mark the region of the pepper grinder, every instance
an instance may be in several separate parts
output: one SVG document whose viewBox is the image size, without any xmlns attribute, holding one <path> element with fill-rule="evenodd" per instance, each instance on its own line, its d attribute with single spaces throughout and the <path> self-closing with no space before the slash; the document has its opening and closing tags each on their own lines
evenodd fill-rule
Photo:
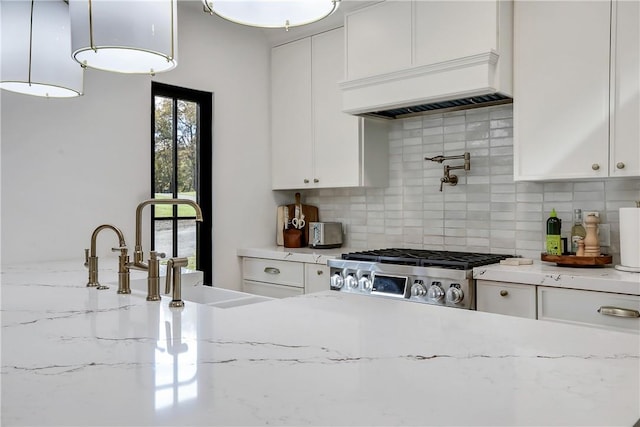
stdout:
<svg viewBox="0 0 640 427">
<path fill-rule="evenodd" d="M 586 236 L 584 239 L 584 256 L 600 256 L 600 248 L 598 234 L 598 229 L 599 217 L 593 213 L 587 215 L 585 220 Z"/>
</svg>

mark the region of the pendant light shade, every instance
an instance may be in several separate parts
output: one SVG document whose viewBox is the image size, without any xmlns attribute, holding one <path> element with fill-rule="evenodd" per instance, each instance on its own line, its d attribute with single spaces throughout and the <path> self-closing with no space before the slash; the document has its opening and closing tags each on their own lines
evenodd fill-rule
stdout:
<svg viewBox="0 0 640 427">
<path fill-rule="evenodd" d="M 232 22 L 251 26 L 267 28 L 287 28 L 308 24 L 322 19 L 330 15 L 338 8 L 339 0 L 202 0 L 206 10 Z"/>
<path fill-rule="evenodd" d="M 36 1 L 1 1 L 0 6 L 1 25 L 0 30 L 1 35 L 0 56 L 1 60 L 0 73 L 0 88 L 15 92 L 44 97 L 73 97 L 82 95 L 83 87 L 83 70 L 71 57 L 70 24 L 68 5 L 62 1 L 40 0 Z"/>
<path fill-rule="evenodd" d="M 70 0 L 72 51 L 73 58 L 84 66 L 106 71 L 139 74 L 152 74 L 172 70 L 177 64 L 177 0 Z"/>
</svg>

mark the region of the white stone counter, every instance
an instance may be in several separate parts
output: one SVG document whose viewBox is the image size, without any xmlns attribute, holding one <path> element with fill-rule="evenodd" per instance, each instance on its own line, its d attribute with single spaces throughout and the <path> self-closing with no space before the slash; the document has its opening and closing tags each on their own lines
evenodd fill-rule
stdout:
<svg viewBox="0 0 640 427">
<path fill-rule="evenodd" d="M 272 246 L 260 248 L 242 248 L 237 250 L 237 255 L 243 257 L 251 257 L 278 260 L 320 264 L 326 265 L 328 259 L 338 258 L 344 253 L 350 252 L 351 250 L 343 247 L 339 248 L 326 249 L 300 248 L 286 248 L 282 246 Z"/>
<path fill-rule="evenodd" d="M 554 264 L 537 261 L 532 265 L 510 266 L 506 265 L 494 264 L 473 269 L 473 278 L 478 279 L 555 287 L 618 293 L 632 295 L 640 295 L 640 273 L 623 272 L 611 267 L 582 268 L 570 267 L 560 267 Z"/>
<path fill-rule="evenodd" d="M 440 425 L 493 425 L 632 426 L 640 417 L 640 336 L 631 334 L 330 291 L 225 309 L 188 302 L 182 311 L 169 310 L 166 297 L 160 302 L 147 302 L 141 294 L 117 295 L 115 286 L 105 291 L 85 288 L 86 271 L 75 264 L 2 267 L 2 426 L 82 425 L 175 426 L 198 425 Z M 100 275 L 115 281 L 113 271 Z"/>
</svg>

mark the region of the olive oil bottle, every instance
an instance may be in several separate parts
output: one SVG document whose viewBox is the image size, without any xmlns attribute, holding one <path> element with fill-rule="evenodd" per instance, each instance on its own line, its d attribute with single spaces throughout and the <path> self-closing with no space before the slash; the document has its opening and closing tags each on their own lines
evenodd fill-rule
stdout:
<svg viewBox="0 0 640 427">
<path fill-rule="evenodd" d="M 562 255 L 561 227 L 561 220 L 557 216 L 555 209 L 552 209 L 550 216 L 547 221 L 546 226 L 547 226 L 546 237 L 546 253 L 549 255 Z"/>
<path fill-rule="evenodd" d="M 583 224 L 583 220 L 582 213 L 581 209 L 574 209 L 574 221 L 573 225 L 571 229 L 571 252 L 575 254 L 577 253 L 579 240 L 586 238 L 586 230 Z"/>
</svg>

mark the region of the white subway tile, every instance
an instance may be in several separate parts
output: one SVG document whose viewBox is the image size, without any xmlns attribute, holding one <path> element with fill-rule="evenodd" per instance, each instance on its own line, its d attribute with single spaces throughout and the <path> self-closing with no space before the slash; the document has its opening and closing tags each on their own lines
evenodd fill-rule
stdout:
<svg viewBox="0 0 640 427">
<path fill-rule="evenodd" d="M 375 189 L 350 188 L 305 190 L 305 203 L 318 205 L 323 221 L 337 220 L 349 226 L 345 244 L 352 248 L 401 247 L 510 253 L 537 258 L 544 247 L 545 224 L 551 208 L 555 208 L 562 220 L 565 234 L 571 223 L 574 208 L 600 212 L 602 221 L 611 225 L 612 254 L 616 257 L 619 250 L 619 208 L 633 206 L 640 197 L 640 178 L 604 179 L 591 181 L 513 182 L 513 105 L 502 105 L 469 110 L 441 113 L 390 121 L 389 142 L 389 160 L 390 178 L 387 188 Z M 423 160 L 437 155 L 459 155 L 466 151 L 471 152 L 471 171 L 452 170 L 460 179 L 457 186 L 444 185 L 440 193 L 440 179 L 443 175 L 443 165 Z M 293 198 L 294 191 L 282 192 L 289 199 Z M 453 160 L 445 164 L 456 165 L 463 163 Z"/>
</svg>

